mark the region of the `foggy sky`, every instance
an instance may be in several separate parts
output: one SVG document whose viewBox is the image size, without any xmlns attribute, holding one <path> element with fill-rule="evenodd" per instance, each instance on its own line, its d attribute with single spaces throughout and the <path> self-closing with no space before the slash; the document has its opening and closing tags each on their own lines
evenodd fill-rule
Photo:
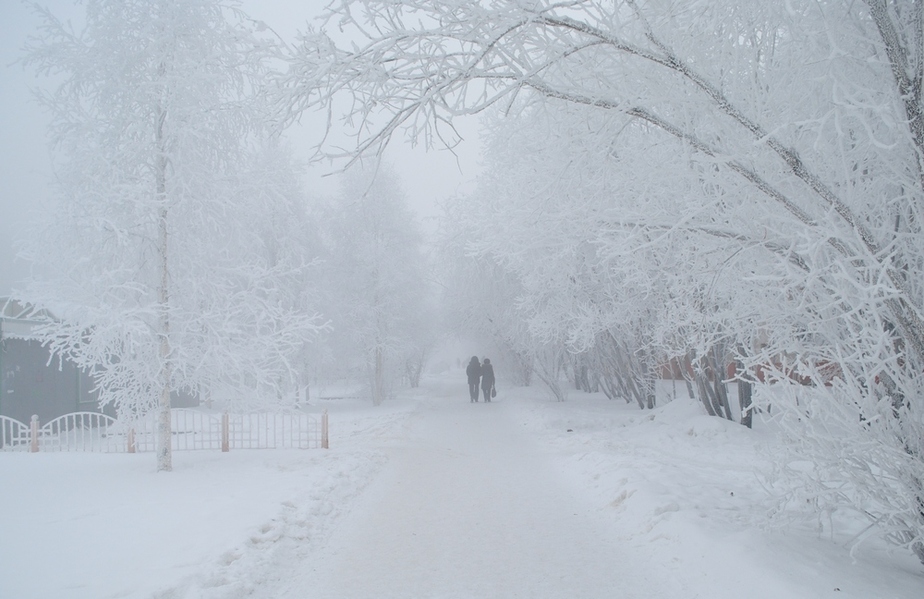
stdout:
<svg viewBox="0 0 924 599">
<path fill-rule="evenodd" d="M 16 62 L 21 58 L 21 50 L 28 36 L 35 34 L 39 21 L 28 5 L 17 0 L 4 0 L 0 5 L 0 297 L 22 286 L 21 282 L 29 273 L 28 265 L 15 258 L 16 240 L 27 234 L 31 211 L 39 209 L 52 192 L 50 186 L 53 176 L 50 151 L 47 141 L 47 117 L 32 97 L 32 89 L 50 84 Z M 420 216 L 425 228 L 432 228 L 434 218 L 438 213 L 437 202 L 470 187 L 478 169 L 479 146 L 476 123 L 471 119 L 460 126 L 466 141 L 456 150 L 459 160 L 447 151 L 426 151 L 422 148 L 412 149 L 397 138 L 389 149 L 386 159 L 394 165 L 401 178 L 411 206 Z M 323 7 L 328 0 L 245 0 L 241 5 L 250 16 L 263 21 L 289 43 Z M 319 126 L 319 118 L 305 114 L 300 125 L 292 128 L 287 134 L 300 159 L 306 158 Z M 336 180 L 323 176 L 333 169 L 329 166 L 312 167 L 306 177 L 306 191 L 322 195 L 332 193 L 337 189 Z M 46 0 L 41 3 L 64 21 L 71 19 L 76 27 L 82 21 L 83 3 L 75 5 L 75 0 Z"/>
</svg>

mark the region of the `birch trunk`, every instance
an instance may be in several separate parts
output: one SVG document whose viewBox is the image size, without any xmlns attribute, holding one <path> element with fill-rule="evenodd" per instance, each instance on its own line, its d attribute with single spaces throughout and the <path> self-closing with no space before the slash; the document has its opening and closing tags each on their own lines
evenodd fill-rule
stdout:
<svg viewBox="0 0 924 599">
<path fill-rule="evenodd" d="M 156 159 L 157 167 L 156 178 L 157 196 L 160 203 L 159 216 L 159 237 L 158 241 L 159 275 L 158 301 L 160 334 L 159 354 L 160 364 L 160 396 L 157 412 L 157 471 L 172 471 L 172 433 L 170 403 L 172 371 L 170 361 L 169 273 L 168 254 L 168 244 L 169 238 L 166 181 L 167 162 L 162 128 L 167 114 L 161 110 L 156 131 L 156 141 L 159 154 Z"/>
</svg>

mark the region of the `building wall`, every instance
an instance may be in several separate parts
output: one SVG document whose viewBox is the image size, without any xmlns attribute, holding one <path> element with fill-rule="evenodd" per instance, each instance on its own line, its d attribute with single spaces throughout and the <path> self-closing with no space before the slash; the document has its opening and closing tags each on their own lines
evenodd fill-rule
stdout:
<svg viewBox="0 0 924 599">
<path fill-rule="evenodd" d="M 39 416 L 40 422 L 44 423 L 61 415 L 77 411 L 99 411 L 95 392 L 91 392 L 92 382 L 88 375 L 66 360 L 52 359 L 49 363 L 49 351 L 37 341 L 5 337 L 0 343 L 0 414 L 28 423 L 33 414 Z"/>
<path fill-rule="evenodd" d="M 33 415 L 38 415 L 40 423 L 44 424 L 62 415 L 79 411 L 102 412 L 115 417 L 115 411 L 110 405 L 101 410 L 98 404 L 98 394 L 93 391 L 94 383 L 88 373 L 79 369 L 71 362 L 54 358 L 49 362 L 49 352 L 39 341 L 7 337 L 0 340 L 0 414 L 28 424 Z M 171 407 L 194 407 L 199 405 L 199 396 L 183 392 L 173 392 L 171 396 Z"/>
<path fill-rule="evenodd" d="M 50 353 L 36 338 L 35 329 L 54 317 L 44 311 L 35 311 L 28 306 L 0 296 L 0 414 L 27 423 L 37 414 L 42 424 L 60 416 L 78 411 L 103 412 L 115 417 L 115 410 L 110 406 L 101 410 L 98 404 L 98 394 L 92 391 L 94 384 L 87 371 L 80 370 L 66 359 L 50 358 Z M 198 395 L 173 392 L 171 399 L 172 407 L 190 407 L 199 405 Z"/>
</svg>

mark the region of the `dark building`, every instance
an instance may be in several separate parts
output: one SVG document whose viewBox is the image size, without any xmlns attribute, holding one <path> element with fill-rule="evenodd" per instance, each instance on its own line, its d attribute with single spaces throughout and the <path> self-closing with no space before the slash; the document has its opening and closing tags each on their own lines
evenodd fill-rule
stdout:
<svg viewBox="0 0 924 599">
<path fill-rule="evenodd" d="M 35 328 L 53 316 L 46 313 L 34 314 L 19 303 L 0 296 L 0 416 L 6 416 L 27 424 L 35 414 L 43 424 L 60 416 L 78 411 L 101 412 L 116 417 L 115 411 L 110 407 L 100 410 L 93 381 L 87 372 L 66 359 L 54 355 L 36 339 Z M 181 392 L 172 392 L 171 403 L 173 408 L 199 406 L 198 395 Z"/>
<path fill-rule="evenodd" d="M 34 330 L 42 321 L 27 317 L 28 311 L 19 303 L 0 297 L 0 414 L 28 424 L 34 414 L 44 423 L 64 414 L 80 411 L 100 412 L 92 381 L 87 372 L 79 369 L 68 360 L 52 357 L 48 349 L 35 339 Z"/>
</svg>

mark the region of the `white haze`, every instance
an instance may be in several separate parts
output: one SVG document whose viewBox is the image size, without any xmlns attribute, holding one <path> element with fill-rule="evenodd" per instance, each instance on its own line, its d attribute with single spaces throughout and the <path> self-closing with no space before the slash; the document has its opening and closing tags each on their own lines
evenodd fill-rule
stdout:
<svg viewBox="0 0 924 599">
<path fill-rule="evenodd" d="M 40 209 L 48 199 L 54 175 L 47 132 L 48 118 L 33 97 L 33 90 L 47 88 L 49 82 L 36 76 L 19 62 L 27 36 L 34 35 L 39 22 L 29 3 L 11 0 L 0 4 L 0 179 L 3 183 L 0 189 L 0 296 L 8 295 L 14 288 L 21 288 L 30 271 L 29 264 L 16 256 L 19 242 L 29 229 L 32 212 Z M 480 143 L 477 119 L 461 119 L 458 127 L 467 141 L 454 151 L 430 151 L 395 140 L 385 159 L 394 165 L 405 189 L 409 203 L 426 231 L 433 232 L 439 211 L 438 203 L 470 189 L 480 169 Z M 319 15 L 328 2 L 324 0 L 246 0 L 241 7 L 253 18 L 263 21 L 290 44 L 295 40 L 296 34 Z M 299 159 L 308 163 L 323 127 L 322 119 L 316 115 L 306 115 L 285 133 Z M 336 174 L 344 164 L 319 163 L 306 170 L 306 190 L 312 195 L 331 195 L 339 189 Z M 70 0 L 46 0 L 39 3 L 64 20 L 70 20 L 77 29 L 83 21 L 83 4 Z"/>
<path fill-rule="evenodd" d="M 19 244 L 49 273 L 27 297 L 61 317 L 45 327 L 45 343 L 92 371 L 102 397 L 121 415 L 160 412 L 158 472 L 171 470 L 170 393 L 207 392 L 219 409 L 329 409 L 341 419 L 331 453 L 178 457 L 174 473 L 153 475 L 141 456 L 0 455 L 12 488 L 28 488 L 30 474 L 45 485 L 36 504 L 28 496 L 7 496 L 0 513 L 26 515 L 3 523 L 0 538 L 24 538 L 29 524 L 41 531 L 28 548 L 52 545 L 59 556 L 44 562 L 4 544 L 13 594 L 55 595 L 56 590 L 161 597 L 400 596 L 919 597 L 924 563 L 924 21 L 920 4 L 888 0 L 331 0 L 339 15 L 326 31 L 309 31 L 307 21 L 322 4 L 250 1 L 242 5 L 291 42 L 303 30 L 282 79 L 268 79 L 265 68 L 279 58 L 265 28 L 205 0 L 111 1 L 86 45 L 53 27 L 31 55 L 31 65 L 57 69 L 81 82 L 52 101 L 60 142 L 55 175 L 68 195 L 52 213 L 45 205 L 51 174 L 41 118 L 18 65 L 4 68 L 0 293 L 16 285 L 27 271 L 10 257 Z M 503 383 L 498 403 L 470 404 L 464 395 L 463 356 L 449 356 L 422 388 L 411 391 L 442 338 L 456 334 L 493 362 Z M 105 523 L 109 511 L 119 533 L 138 517 L 136 484 L 126 487 L 113 472 L 158 488 L 169 508 L 158 505 L 153 541 L 132 559 Z M 75 568 L 59 580 L 22 575 L 45 564 L 56 573 L 83 537 L 99 551 L 170 575 Z M 293 163 L 307 158 L 329 124 L 326 151 L 349 154 L 359 147 L 385 157 L 341 177 L 323 177 L 344 163 L 316 165 L 300 180 Z M 294 160 L 267 128 L 263 81 L 282 82 L 277 100 L 299 116 L 286 134 Z M 3 57 L 9 63 L 34 23 L 26 7 L 3 7 Z M 452 120 L 467 139 L 451 152 L 426 154 L 402 144 L 449 135 Z M 333 379 L 356 382 L 361 399 L 322 403 L 311 390 Z M 445 200 L 446 215 L 431 253 L 406 203 L 428 228 Z M 218 525 L 200 505 L 166 523 L 188 498 L 228 508 Z M 82 499 L 75 509 L 49 480 L 60 479 Z M 41 235 L 25 226 L 29 210 L 45 211 Z M 223 502 L 235 482 L 249 487 L 234 507 Z M 194 535 L 198 543 L 170 556 L 168 543 Z M 471 538 L 502 554 L 493 560 Z M 679 380 L 668 392 L 663 378 L 668 372 Z M 59 15 L 75 10 L 70 3 L 54 6 Z"/>
</svg>

